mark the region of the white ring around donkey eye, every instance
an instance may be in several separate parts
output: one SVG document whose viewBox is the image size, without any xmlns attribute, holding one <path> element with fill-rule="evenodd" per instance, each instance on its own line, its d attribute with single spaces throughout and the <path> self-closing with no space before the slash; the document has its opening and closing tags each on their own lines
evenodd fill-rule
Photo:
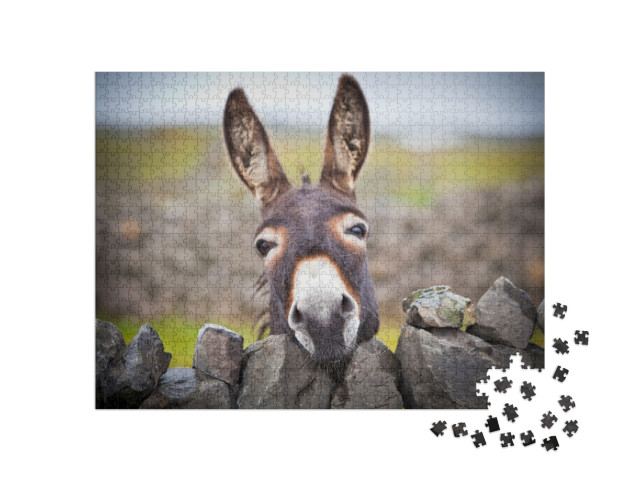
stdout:
<svg viewBox="0 0 640 481">
<path fill-rule="evenodd" d="M 339 216 L 335 217 L 330 221 L 333 232 L 341 241 L 350 246 L 366 249 L 366 240 L 369 234 L 369 227 L 367 222 L 362 218 L 352 213 L 347 213 Z M 351 229 L 358 225 L 362 225 L 365 232 L 363 237 L 360 237 L 350 232 Z"/>
</svg>

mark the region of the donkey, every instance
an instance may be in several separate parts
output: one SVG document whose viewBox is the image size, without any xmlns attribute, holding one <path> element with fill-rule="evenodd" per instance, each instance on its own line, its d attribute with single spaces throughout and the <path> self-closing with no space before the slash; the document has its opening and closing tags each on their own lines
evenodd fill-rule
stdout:
<svg viewBox="0 0 640 481">
<path fill-rule="evenodd" d="M 290 334 L 307 351 L 312 359 L 321 363 L 341 362 L 349 357 L 359 343 L 371 339 L 379 329 L 378 309 L 367 261 L 366 242 L 370 233 L 366 217 L 356 205 L 354 186 L 357 177 L 366 159 L 370 140 L 370 125 L 368 107 L 363 93 L 357 81 L 351 75 L 341 75 L 330 116 L 320 181 L 314 185 L 303 175 L 303 186 L 295 187 L 290 184 L 269 141 L 266 132 L 240 87 L 229 93 L 224 112 L 223 133 L 231 165 L 241 180 L 259 202 L 262 219 L 254 237 L 254 247 L 264 264 L 264 273 L 270 289 L 270 334 Z"/>
</svg>

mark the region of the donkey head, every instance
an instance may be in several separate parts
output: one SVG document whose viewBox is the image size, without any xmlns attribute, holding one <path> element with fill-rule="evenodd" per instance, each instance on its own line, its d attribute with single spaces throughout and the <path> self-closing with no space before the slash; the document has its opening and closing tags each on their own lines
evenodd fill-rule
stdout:
<svg viewBox="0 0 640 481">
<path fill-rule="evenodd" d="M 332 361 L 345 358 L 360 342 L 370 339 L 377 332 L 379 324 L 376 301 L 366 256 L 366 241 L 370 233 L 365 215 L 356 207 L 354 191 L 355 180 L 366 159 L 370 135 L 369 113 L 365 98 L 356 80 L 345 74 L 340 79 L 330 117 L 320 182 L 314 186 L 305 181 L 301 187 L 293 187 L 287 179 L 261 123 L 251 107 L 242 89 L 236 89 L 231 92 L 226 103 L 223 126 L 225 141 L 233 169 L 261 204 L 262 221 L 256 231 L 254 246 L 264 264 L 265 274 L 270 286 L 270 328 L 272 334 L 291 333 L 315 360 Z"/>
</svg>

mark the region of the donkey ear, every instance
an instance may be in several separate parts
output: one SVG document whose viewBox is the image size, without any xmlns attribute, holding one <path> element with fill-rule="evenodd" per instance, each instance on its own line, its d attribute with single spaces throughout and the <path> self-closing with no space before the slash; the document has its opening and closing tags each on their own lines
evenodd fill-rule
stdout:
<svg viewBox="0 0 640 481">
<path fill-rule="evenodd" d="M 370 134 L 370 124 L 368 107 L 363 93 L 358 83 L 352 76 L 343 74 L 340 79 L 329 121 L 327 142 L 325 147 L 321 180 L 322 184 L 331 186 L 353 197 L 355 181 L 361 168 L 365 162 L 369 144 Z"/>
<path fill-rule="evenodd" d="M 233 167 L 243 183 L 247 186 L 263 207 L 269 204 L 280 194 L 289 188 L 290 184 L 270 144 L 265 130 L 249 103 L 242 89 L 238 88 L 230 92 L 225 108 L 223 122 L 223 129 L 226 146 Z"/>
</svg>

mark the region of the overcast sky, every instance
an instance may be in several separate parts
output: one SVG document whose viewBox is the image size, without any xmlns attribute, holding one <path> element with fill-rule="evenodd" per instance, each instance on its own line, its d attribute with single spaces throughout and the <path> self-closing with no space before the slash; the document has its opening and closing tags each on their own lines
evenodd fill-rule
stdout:
<svg viewBox="0 0 640 481">
<path fill-rule="evenodd" d="M 263 123 L 272 131 L 294 128 L 319 130 L 326 124 L 340 73 L 97 73 L 96 78 L 96 119 L 98 126 L 220 125 L 226 96 L 233 87 L 242 86 Z M 374 133 L 398 136 L 406 145 L 420 147 L 431 143 L 434 138 L 452 138 L 469 135 L 508 137 L 542 136 L 544 132 L 544 73 L 355 73 L 367 98 Z"/>
</svg>

